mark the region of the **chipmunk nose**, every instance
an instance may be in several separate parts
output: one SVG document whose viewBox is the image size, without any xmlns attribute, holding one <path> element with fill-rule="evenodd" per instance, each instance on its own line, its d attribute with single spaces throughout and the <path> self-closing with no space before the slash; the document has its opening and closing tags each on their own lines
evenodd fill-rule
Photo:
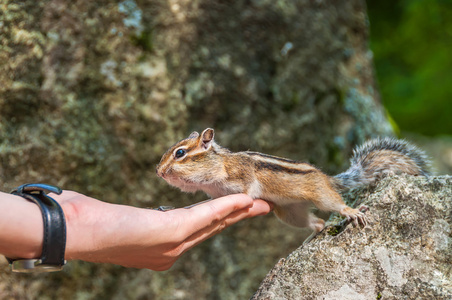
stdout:
<svg viewBox="0 0 452 300">
<path fill-rule="evenodd" d="M 156 168 L 156 172 L 157 176 L 162 177 L 163 175 L 159 167 L 161 166 L 157 166 Z"/>
<path fill-rule="evenodd" d="M 158 165 L 156 169 L 156 172 L 157 176 L 162 177 L 160 178 L 165 178 L 165 175 L 166 173 L 160 165 Z"/>
</svg>

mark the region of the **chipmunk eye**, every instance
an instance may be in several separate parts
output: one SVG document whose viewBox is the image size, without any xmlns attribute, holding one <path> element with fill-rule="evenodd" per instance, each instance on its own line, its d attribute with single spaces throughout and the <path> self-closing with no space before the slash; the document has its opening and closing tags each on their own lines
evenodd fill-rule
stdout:
<svg viewBox="0 0 452 300">
<path fill-rule="evenodd" d="M 186 150 L 184 149 L 179 149 L 175 152 L 175 156 L 176 158 L 180 158 L 182 157 L 186 154 Z"/>
</svg>

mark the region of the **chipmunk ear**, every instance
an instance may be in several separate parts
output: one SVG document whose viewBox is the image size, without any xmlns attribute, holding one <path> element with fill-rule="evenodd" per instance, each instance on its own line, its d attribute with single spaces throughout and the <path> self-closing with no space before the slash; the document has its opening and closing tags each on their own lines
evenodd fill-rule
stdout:
<svg viewBox="0 0 452 300">
<path fill-rule="evenodd" d="M 188 138 L 190 139 L 193 138 L 198 138 L 199 137 L 199 133 L 195 131 L 191 133 Z"/>
<path fill-rule="evenodd" d="M 214 130 L 210 128 L 208 128 L 204 130 L 201 135 L 201 140 L 203 149 L 209 149 L 213 141 L 214 137 Z"/>
</svg>

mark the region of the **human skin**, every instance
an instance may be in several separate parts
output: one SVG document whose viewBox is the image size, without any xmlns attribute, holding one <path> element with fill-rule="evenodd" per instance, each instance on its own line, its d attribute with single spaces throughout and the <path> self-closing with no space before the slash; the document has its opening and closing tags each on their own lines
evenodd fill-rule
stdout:
<svg viewBox="0 0 452 300">
<path fill-rule="evenodd" d="M 231 195 L 211 200 L 189 208 L 180 208 L 164 212 L 130 206 L 113 204 L 95 199 L 76 192 L 66 190 L 60 195 L 48 194 L 60 204 L 64 212 L 67 226 L 67 237 L 65 259 L 117 264 L 128 267 L 145 268 L 160 271 L 169 269 L 183 253 L 205 240 L 243 219 L 268 214 L 271 210 L 271 205 L 263 200 L 254 200 L 243 194 Z M 10 258 L 37 258 L 41 256 L 43 236 L 43 223 L 39 207 L 21 197 L 0 192 L 0 253 Z"/>
</svg>

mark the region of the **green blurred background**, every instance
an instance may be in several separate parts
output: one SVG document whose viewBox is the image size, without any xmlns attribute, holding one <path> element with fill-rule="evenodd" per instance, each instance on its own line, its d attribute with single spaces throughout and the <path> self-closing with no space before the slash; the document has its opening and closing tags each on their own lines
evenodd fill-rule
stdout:
<svg viewBox="0 0 452 300">
<path fill-rule="evenodd" d="M 401 131 L 408 131 L 430 136 L 446 134 L 452 134 L 452 10 L 452 0 L 409 0 L 399 1 L 389 0 L 371 1 L 367 1 L 371 33 L 370 47 L 374 54 L 374 61 L 382 100 L 390 116 Z"/>
</svg>

